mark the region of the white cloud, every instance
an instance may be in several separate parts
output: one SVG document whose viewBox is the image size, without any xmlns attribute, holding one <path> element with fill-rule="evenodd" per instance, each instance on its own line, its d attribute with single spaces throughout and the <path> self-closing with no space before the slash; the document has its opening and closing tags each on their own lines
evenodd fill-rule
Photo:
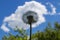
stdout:
<svg viewBox="0 0 60 40">
<path fill-rule="evenodd" d="M 60 13 L 57 14 L 60 15 Z"/>
<path fill-rule="evenodd" d="M 8 22 L 8 26 L 12 28 L 12 29 L 16 28 L 16 25 L 18 29 L 24 28 L 22 29 L 28 29 L 29 27 L 29 25 L 24 23 L 22 19 L 22 15 L 26 13 L 25 12 L 29 11 L 33 11 L 37 13 L 38 15 L 38 20 L 36 24 L 35 22 L 32 26 L 32 27 L 36 27 L 40 24 L 44 23 L 46 21 L 44 15 L 43 17 L 44 13 L 46 16 L 47 12 L 46 6 L 40 3 L 35 1 L 30 1 L 32 2 L 24 2 L 26 3 L 22 6 L 18 6 L 18 7 L 15 12 L 16 13 L 13 13 L 9 16 L 4 18 L 6 19 L 3 20 L 3 26 L 0 27 L 5 31 L 9 31 L 9 30 L 6 26 L 5 24 L 4 26 L 4 23 Z M 54 11 L 54 13 L 55 13 L 55 12 Z"/>
<path fill-rule="evenodd" d="M 39 18 L 38 17 L 38 22 L 32 25 L 34 27 L 35 27 L 40 24 L 44 22 L 45 22 L 45 18 L 44 18 L 43 14 L 47 14 L 47 10 L 45 6 L 40 3 L 33 1 L 29 2 L 27 2 L 22 6 L 18 6 L 18 7 L 15 12 L 15 13 L 7 17 L 5 17 L 4 21 L 5 22 L 3 23 L 8 22 L 8 26 L 9 26 L 14 29 L 14 27 L 15 29 L 17 25 L 19 29 L 23 28 L 24 29 L 28 29 L 29 27 L 29 25 L 24 23 L 22 19 L 22 15 L 26 12 L 29 11 L 33 11 L 37 13 Z"/>
<path fill-rule="evenodd" d="M 4 23 L 1 27 L 2 30 L 6 32 L 9 32 L 10 31 L 5 25 Z"/>
<path fill-rule="evenodd" d="M 51 15 L 57 14 L 56 13 L 56 8 L 52 3 L 48 2 L 46 3 L 48 6 L 49 4 L 52 10 L 52 12 L 47 12 Z"/>
<path fill-rule="evenodd" d="M 53 4 L 50 3 L 52 10 L 52 14 L 55 14 L 56 13 L 56 9 Z"/>
</svg>

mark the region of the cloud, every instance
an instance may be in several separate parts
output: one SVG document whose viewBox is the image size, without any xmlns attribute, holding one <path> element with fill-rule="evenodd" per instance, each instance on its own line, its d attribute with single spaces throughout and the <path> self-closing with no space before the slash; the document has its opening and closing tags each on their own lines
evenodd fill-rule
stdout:
<svg viewBox="0 0 60 40">
<path fill-rule="evenodd" d="M 60 13 L 57 14 L 60 15 Z"/>
<path fill-rule="evenodd" d="M 46 3 L 48 6 L 49 4 L 52 10 L 52 12 L 47 12 L 51 15 L 55 15 L 56 13 L 56 8 L 52 3 L 48 2 Z"/>
<path fill-rule="evenodd" d="M 1 27 L 1 29 L 5 32 L 9 32 L 10 31 L 9 28 L 6 27 L 4 23 Z"/>
<path fill-rule="evenodd" d="M 34 1 L 29 1 L 31 2 L 24 2 L 26 3 L 22 6 L 18 6 L 18 7 L 15 12 L 16 13 L 13 13 L 9 16 L 4 18 L 3 23 L 1 27 L 3 30 L 7 32 L 10 31 L 6 26 L 6 25 L 3 24 L 7 22 L 9 24 L 7 24 L 10 28 L 15 29 L 17 25 L 18 30 L 19 29 L 25 29 L 25 30 L 29 28 L 29 25 L 24 23 L 22 19 L 23 14 L 24 14 L 28 11 L 33 11 L 37 13 L 38 17 L 38 21 L 32 25 L 33 28 L 38 26 L 40 24 L 44 23 L 46 20 L 44 16 L 42 16 L 48 14 L 47 11 L 46 6 L 38 2 Z M 55 9 L 56 10 L 54 6 L 51 4 L 50 4 L 52 9 L 52 13 L 56 14 L 54 13 L 56 13 Z"/>
<path fill-rule="evenodd" d="M 52 14 L 55 14 L 56 13 L 56 9 L 53 4 L 50 3 L 50 5 L 52 9 Z"/>
</svg>

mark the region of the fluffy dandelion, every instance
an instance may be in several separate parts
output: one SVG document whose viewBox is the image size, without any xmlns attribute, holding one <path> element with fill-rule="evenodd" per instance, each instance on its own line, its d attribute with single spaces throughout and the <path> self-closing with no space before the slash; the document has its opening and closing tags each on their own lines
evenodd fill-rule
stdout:
<svg viewBox="0 0 60 40">
<path fill-rule="evenodd" d="M 26 12 L 22 17 L 22 20 L 26 23 L 30 25 L 30 40 L 31 40 L 32 28 L 32 23 L 34 23 L 38 21 L 38 17 L 37 13 L 36 13 L 32 11 L 30 11 Z"/>
</svg>

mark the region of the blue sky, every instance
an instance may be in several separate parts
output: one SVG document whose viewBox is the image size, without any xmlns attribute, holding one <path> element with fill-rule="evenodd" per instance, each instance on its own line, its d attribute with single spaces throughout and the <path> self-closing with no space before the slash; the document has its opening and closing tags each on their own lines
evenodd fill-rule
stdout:
<svg viewBox="0 0 60 40">
<path fill-rule="evenodd" d="M 41 24 L 37 27 L 33 28 L 33 31 L 32 32 L 34 33 L 38 30 L 43 30 L 49 21 L 53 26 L 53 23 L 57 21 L 58 22 L 60 22 L 60 0 L 34 0 L 36 1 L 40 3 L 41 3 L 46 6 L 47 10 L 51 13 L 53 13 L 53 16 L 52 14 L 46 15 L 44 15 L 44 16 L 46 20 L 45 22 Z M 20 6 L 24 5 L 26 1 L 27 2 L 32 1 L 30 0 L 0 0 L 0 27 L 1 27 L 4 22 L 3 23 L 4 18 L 9 16 L 16 11 L 17 7 Z M 0 28 L 0 40 L 2 40 L 2 38 L 4 35 L 8 35 L 8 32 L 5 32 Z M 14 34 L 15 34 L 13 30 L 9 31 Z M 53 5 L 53 7 L 50 6 Z M 55 9 L 55 10 L 52 9 L 56 8 Z M 53 11 L 55 11 L 55 15 L 54 12 Z M 29 33 L 29 28 L 28 31 Z M 8 26 L 8 28 L 9 28 L 9 27 Z M 10 29 L 11 29 L 11 28 L 10 27 Z"/>
</svg>

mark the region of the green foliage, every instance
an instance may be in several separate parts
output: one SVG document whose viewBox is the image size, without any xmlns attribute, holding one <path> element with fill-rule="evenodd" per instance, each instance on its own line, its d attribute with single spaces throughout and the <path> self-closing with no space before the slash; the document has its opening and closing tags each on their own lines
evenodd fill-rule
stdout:
<svg viewBox="0 0 60 40">
<path fill-rule="evenodd" d="M 53 27 L 49 22 L 45 30 L 42 32 L 39 31 L 33 34 L 32 35 L 32 40 L 60 40 L 60 24 L 57 22 L 54 23 L 54 29 Z M 8 34 L 11 36 L 7 37 L 9 36 L 5 36 L 1 39 L 4 40 L 28 40 L 28 37 L 26 31 L 22 29 L 22 30 L 17 29 L 19 30 L 16 31 L 20 33 L 15 36 L 11 34 Z M 19 36 L 19 34 L 20 34 L 20 35 Z"/>
<path fill-rule="evenodd" d="M 60 30 L 60 24 L 57 22 L 55 22 L 55 28 L 58 30 Z"/>
</svg>

